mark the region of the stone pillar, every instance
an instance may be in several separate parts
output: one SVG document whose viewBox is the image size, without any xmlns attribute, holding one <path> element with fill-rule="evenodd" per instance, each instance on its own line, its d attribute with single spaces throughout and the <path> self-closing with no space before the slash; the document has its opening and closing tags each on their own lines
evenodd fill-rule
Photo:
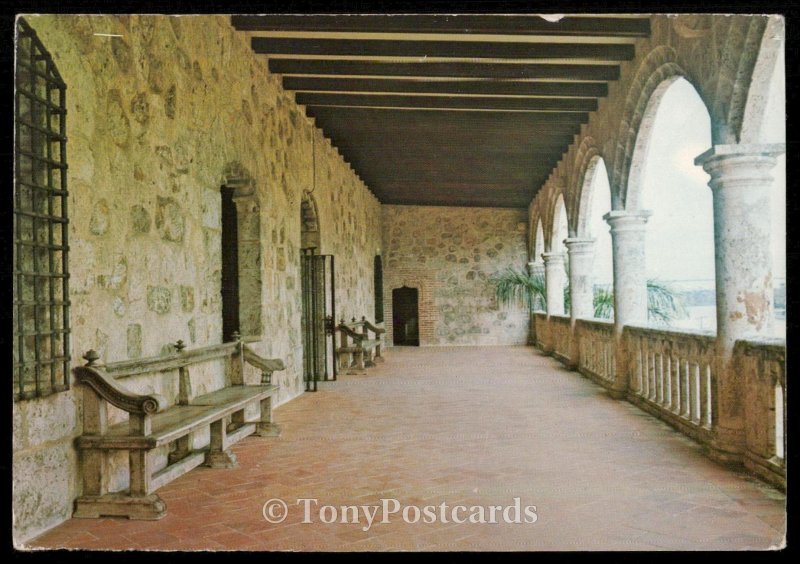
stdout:
<svg viewBox="0 0 800 564">
<path fill-rule="evenodd" d="M 717 328 L 717 363 L 715 367 L 717 386 L 713 408 L 716 419 L 713 455 L 722 461 L 739 461 L 744 448 L 744 395 L 743 382 L 732 361 L 733 348 L 736 340 L 769 335 L 772 329 L 773 311 L 773 280 L 772 276 L 770 188 L 772 180 L 771 171 L 776 163 L 776 157 L 785 151 L 785 144 L 767 145 L 718 145 L 694 159 L 711 176 L 710 183 L 713 199 L 715 249 Z"/>
<path fill-rule="evenodd" d="M 570 358 L 569 367 L 575 370 L 579 365 L 579 337 L 576 324 L 577 319 L 593 317 L 593 279 L 592 272 L 593 268 L 595 238 L 568 238 L 564 242 L 568 249 L 569 265 L 571 334 Z"/>
<path fill-rule="evenodd" d="M 546 305 L 546 309 L 548 320 L 548 328 L 550 325 L 550 316 L 555 314 L 558 315 L 564 315 L 564 303 L 563 294 L 565 277 L 564 260 L 564 253 L 552 252 L 541 254 L 544 263 L 545 277 Z M 548 334 L 542 341 L 545 343 L 544 352 L 549 353 L 553 351 L 554 346 L 549 329 Z"/>
<path fill-rule="evenodd" d="M 620 398 L 625 397 L 628 389 L 629 357 L 622 334 L 624 326 L 630 324 L 647 324 L 647 294 L 645 264 L 645 243 L 646 223 L 652 212 L 648 210 L 613 210 L 602 216 L 609 225 L 612 238 L 614 288 L 614 318 L 616 346 L 616 375 L 615 382 L 610 391 L 611 397 Z"/>
<path fill-rule="evenodd" d="M 527 263 L 527 268 L 529 275 L 534 276 L 538 275 L 544 278 L 544 263 L 540 260 L 533 259 L 535 260 Z M 535 318 L 533 314 L 537 311 L 534 307 L 530 313 L 529 325 L 528 344 L 533 346 L 537 342 Z"/>
</svg>

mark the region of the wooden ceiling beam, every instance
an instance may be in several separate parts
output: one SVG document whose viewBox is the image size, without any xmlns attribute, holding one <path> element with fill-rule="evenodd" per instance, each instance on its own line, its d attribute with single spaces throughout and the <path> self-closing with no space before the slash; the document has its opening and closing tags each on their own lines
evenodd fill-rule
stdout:
<svg viewBox="0 0 800 564">
<path fill-rule="evenodd" d="M 584 115 L 572 113 L 531 112 L 527 113 L 498 111 L 494 112 L 451 110 L 437 110 L 415 109 L 407 110 L 370 107 L 363 108 L 310 106 L 306 108 L 307 116 L 322 120 L 347 121 L 357 121 L 366 127 L 373 125 L 377 127 L 384 127 L 393 123 L 433 127 L 454 124 L 473 128 L 487 126 L 505 127 L 509 128 L 540 127 L 555 125 L 560 130 L 572 129 L 579 125 L 578 121 Z"/>
<path fill-rule="evenodd" d="M 629 44 L 599 43 L 548 43 L 469 41 L 413 40 L 296 38 L 274 37 L 253 37 L 250 44 L 257 54 L 274 55 L 359 56 L 382 57 L 413 57 L 544 60 L 559 59 L 574 59 L 617 62 L 633 60 L 635 47 Z"/>
<path fill-rule="evenodd" d="M 286 59 L 269 59 L 268 64 L 269 72 L 288 75 L 323 75 L 409 77 L 446 77 L 546 80 L 553 79 L 575 81 L 610 81 L 619 79 L 619 65 L 510 63 L 450 62 L 393 62 L 339 59 Z"/>
<path fill-rule="evenodd" d="M 295 31 L 318 32 L 427 33 L 521 35 L 629 37 L 648 37 L 650 33 L 650 22 L 648 17 L 637 18 L 603 17 L 565 17 L 557 22 L 550 22 L 536 15 L 389 15 L 335 15 L 236 15 L 231 18 L 232 26 L 241 31 Z"/>
<path fill-rule="evenodd" d="M 362 107 L 369 106 L 374 107 L 460 109 L 493 109 L 553 112 L 585 112 L 574 115 L 575 122 L 585 122 L 588 118 L 587 112 L 595 111 L 597 107 L 597 99 L 528 98 L 460 96 L 387 95 L 379 94 L 307 93 L 296 93 L 296 100 L 298 104 L 309 106 Z"/>
<path fill-rule="evenodd" d="M 532 96 L 591 98 L 603 97 L 608 94 L 607 84 L 594 82 L 531 82 L 488 80 L 446 80 L 442 81 L 374 78 L 372 79 L 284 76 L 283 85 L 286 90 L 302 92 L 353 92 L 419 93 L 438 94 Z"/>
</svg>

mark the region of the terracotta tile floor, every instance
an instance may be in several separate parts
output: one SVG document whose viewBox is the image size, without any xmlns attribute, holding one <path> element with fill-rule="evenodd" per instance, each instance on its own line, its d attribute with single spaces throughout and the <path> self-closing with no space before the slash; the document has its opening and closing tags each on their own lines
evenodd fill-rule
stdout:
<svg viewBox="0 0 800 564">
<path fill-rule="evenodd" d="M 389 348 L 386 361 L 363 376 L 344 376 L 337 382 L 322 383 L 320 392 L 306 394 L 275 410 L 275 420 L 284 427 L 281 438 L 248 438 L 233 447 L 241 466 L 227 470 L 198 468 L 158 491 L 168 506 L 168 516 L 157 522 L 112 519 L 70 520 L 31 542 L 31 546 L 100 549 L 224 550 L 555 550 L 766 549 L 783 543 L 785 497 L 776 490 L 707 460 L 694 443 L 627 403 L 609 399 L 600 388 L 529 347 Z M 299 498 L 316 498 L 320 505 L 370 505 L 391 497 L 403 505 L 511 505 L 515 497 L 536 508 L 536 523 L 501 523 L 405 523 L 399 513 L 363 532 L 366 522 L 324 524 L 316 507 L 311 513 L 313 523 L 304 523 Z M 289 504 L 288 517 L 280 524 L 269 524 L 261 513 L 265 501 L 279 497 Z"/>
</svg>

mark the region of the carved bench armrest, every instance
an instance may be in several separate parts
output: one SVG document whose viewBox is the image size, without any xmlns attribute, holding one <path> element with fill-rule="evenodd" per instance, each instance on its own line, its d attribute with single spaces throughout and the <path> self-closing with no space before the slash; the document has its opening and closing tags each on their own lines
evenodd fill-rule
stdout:
<svg viewBox="0 0 800 564">
<path fill-rule="evenodd" d="M 267 359 L 262 357 L 246 345 L 243 345 L 243 355 L 245 362 L 262 371 L 262 383 L 271 383 L 272 372 L 285 370 L 285 364 L 282 359 Z"/>
<path fill-rule="evenodd" d="M 375 335 L 378 339 L 380 335 L 386 332 L 386 328 L 373 324 L 364 318 L 362 318 L 362 321 L 368 330 L 372 331 Z"/>
<path fill-rule="evenodd" d="M 361 340 L 365 339 L 365 335 L 359 333 L 353 328 L 345 324 L 341 324 L 337 326 L 337 330 L 345 334 L 353 339 L 356 343 L 360 343 Z"/>
<path fill-rule="evenodd" d="M 100 397 L 116 407 L 132 414 L 149 415 L 164 411 L 168 406 L 165 398 L 157 394 L 143 395 L 136 394 L 120 384 L 101 369 L 89 366 L 80 366 L 73 369 L 77 381 L 90 387 Z"/>
</svg>

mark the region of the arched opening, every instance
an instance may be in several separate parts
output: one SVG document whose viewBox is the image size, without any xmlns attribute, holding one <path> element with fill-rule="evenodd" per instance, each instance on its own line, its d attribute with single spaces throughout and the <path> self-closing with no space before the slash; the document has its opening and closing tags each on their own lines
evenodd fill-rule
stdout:
<svg viewBox="0 0 800 564">
<path fill-rule="evenodd" d="M 531 275 L 539 278 L 539 287 L 544 288 L 544 267 L 542 255 L 545 251 L 543 226 L 540 218 L 536 226 L 534 243 L 533 244 L 533 255 L 531 258 Z M 545 298 L 541 294 L 537 294 L 532 301 L 532 309 L 536 312 L 541 312 L 545 311 Z"/>
<path fill-rule="evenodd" d="M 648 319 L 650 323 L 686 329 L 716 330 L 715 271 L 712 194 L 707 184 L 707 176 L 700 167 L 694 166 L 694 158 L 712 145 L 710 114 L 694 87 L 686 79 L 675 77 L 665 81 L 657 88 L 648 104 L 645 114 L 653 117 L 642 121 L 650 126 L 640 132 L 641 140 L 637 139 L 633 162 L 641 165 L 640 183 L 630 185 L 629 190 L 637 191 L 640 208 L 653 211 L 648 223 L 645 246 L 645 269 L 648 287 Z"/>
<path fill-rule="evenodd" d="M 404 287 L 392 290 L 393 334 L 393 342 L 395 346 L 419 346 L 419 293 L 417 288 Z"/>
<path fill-rule="evenodd" d="M 594 255 L 592 271 L 593 281 L 593 317 L 603 319 L 613 319 L 613 267 L 612 242 L 609 227 L 603 216 L 612 209 L 611 196 L 611 191 L 604 159 L 596 155 L 590 162 L 585 173 L 583 190 L 587 196 L 585 209 L 581 210 L 584 228 L 583 236 L 596 239 L 593 247 Z"/>
<path fill-rule="evenodd" d="M 301 242 L 301 301 L 302 307 L 301 328 L 303 352 L 304 379 L 307 391 L 317 391 L 317 381 L 328 379 L 328 367 L 329 349 L 325 331 L 325 316 L 330 314 L 327 287 L 333 283 L 333 274 L 328 272 L 328 266 L 332 264 L 331 256 L 319 254 L 321 242 L 316 203 L 310 193 L 306 193 L 301 201 L 300 212 Z"/>
<path fill-rule="evenodd" d="M 382 259 L 380 255 L 374 256 L 373 271 L 374 293 L 374 319 L 375 323 L 381 323 L 384 321 L 383 298 L 383 276 Z"/>
<path fill-rule="evenodd" d="M 537 225 L 535 233 L 534 246 L 534 250 L 533 254 L 532 261 L 537 263 L 543 261 L 541 256 L 544 251 L 544 236 L 542 222 L 539 218 Z"/>
<path fill-rule="evenodd" d="M 231 341 L 234 331 L 246 337 L 256 337 L 262 335 L 262 268 L 260 207 L 254 184 L 248 172 L 238 163 L 232 162 L 225 167 L 220 190 L 221 235 L 220 240 L 221 272 L 222 342 Z"/>
<path fill-rule="evenodd" d="M 551 314 L 562 315 L 569 315 L 569 288 L 567 283 L 569 270 L 569 264 L 567 248 L 564 242 L 569 236 L 568 229 L 568 222 L 566 208 L 563 197 L 563 195 L 559 195 L 554 208 L 553 227 L 550 250 L 551 253 L 558 253 L 562 255 L 562 263 L 563 273 L 555 277 L 551 277 L 547 282 L 556 283 L 559 287 L 553 291 L 561 294 L 561 307 L 557 307 L 555 311 L 550 312 Z"/>
<path fill-rule="evenodd" d="M 233 196 L 235 190 L 229 187 L 221 186 L 221 283 L 222 305 L 222 342 L 230 340 L 235 332 L 240 332 L 239 253 L 238 220 L 236 206 Z"/>
</svg>

